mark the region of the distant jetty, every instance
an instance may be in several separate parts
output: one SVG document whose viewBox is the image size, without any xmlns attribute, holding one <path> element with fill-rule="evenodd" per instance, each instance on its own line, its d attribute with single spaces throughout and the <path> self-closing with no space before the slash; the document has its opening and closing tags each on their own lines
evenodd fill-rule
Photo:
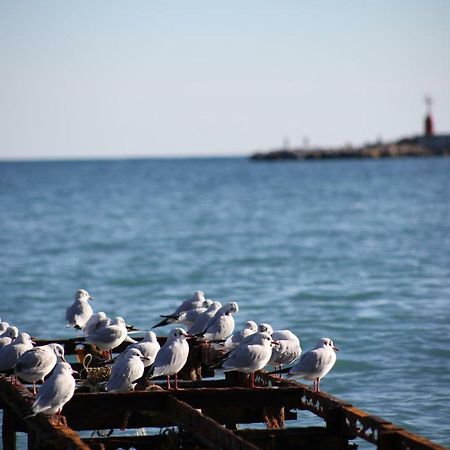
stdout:
<svg viewBox="0 0 450 450">
<path fill-rule="evenodd" d="M 282 148 L 264 152 L 258 152 L 250 156 L 250 160 L 261 161 L 286 160 L 336 159 L 341 159 L 350 158 L 359 159 L 363 158 L 414 157 L 445 156 L 450 155 L 450 134 L 440 134 L 442 135 L 418 136 L 410 138 L 401 139 L 397 141 L 388 143 L 379 143 L 368 144 L 360 147 L 324 148 L 307 149 L 301 148 L 294 149 Z"/>
</svg>

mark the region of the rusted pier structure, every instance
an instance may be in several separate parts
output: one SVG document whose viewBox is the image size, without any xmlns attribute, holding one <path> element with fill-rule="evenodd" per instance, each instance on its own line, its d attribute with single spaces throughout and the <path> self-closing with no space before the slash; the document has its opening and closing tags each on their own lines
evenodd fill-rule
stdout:
<svg viewBox="0 0 450 450">
<path fill-rule="evenodd" d="M 313 392 L 307 385 L 281 379 L 263 372 L 256 373 L 256 388 L 251 388 L 246 377 L 235 373 L 228 374 L 225 379 L 204 379 L 204 362 L 210 360 L 214 352 L 207 344 L 193 343 L 191 357 L 183 371 L 185 381 L 180 382 L 180 388 L 167 390 L 163 381 L 141 384 L 135 392 L 122 393 L 90 392 L 86 386 L 80 386 L 72 399 L 63 409 L 63 417 L 38 415 L 27 419 L 34 396 L 27 387 L 9 377 L 0 377 L 0 406 L 3 410 L 2 442 L 4 450 L 16 449 L 16 432 L 28 433 L 28 449 L 139 449 L 229 449 L 252 450 L 298 449 L 345 450 L 358 447 L 351 441 L 359 437 L 371 443 L 379 450 L 445 450 L 441 446 L 377 417 L 372 416 L 348 403 L 323 392 Z M 302 411 L 309 411 L 323 419 L 323 426 L 300 427 Z M 100 433 L 95 437 L 95 430 L 134 430 L 134 435 Z M 73 353 L 75 348 L 71 341 L 64 341 L 67 353 Z M 136 429 L 147 428 L 152 434 L 137 436 Z M 80 437 L 79 431 L 92 431 L 91 437 Z M 255 430 L 249 424 L 264 424 Z M 286 422 L 295 421 L 294 426 L 285 427 Z"/>
</svg>

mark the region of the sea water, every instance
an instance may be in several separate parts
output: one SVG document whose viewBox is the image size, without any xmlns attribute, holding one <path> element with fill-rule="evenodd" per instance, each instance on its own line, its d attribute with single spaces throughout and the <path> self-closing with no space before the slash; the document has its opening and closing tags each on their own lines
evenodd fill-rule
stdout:
<svg viewBox="0 0 450 450">
<path fill-rule="evenodd" d="M 334 370 L 322 380 L 321 389 L 372 413 L 450 447 L 450 160 L 443 158 L 282 162 L 252 162 L 243 158 L 191 159 L 0 163 L 0 317 L 38 338 L 74 337 L 74 330 L 65 328 L 65 311 L 78 288 L 86 288 L 95 299 L 92 307 L 111 316 L 119 315 L 138 328 L 147 329 L 196 290 L 203 290 L 209 299 L 238 302 L 237 328 L 249 320 L 271 323 L 274 329 L 290 329 L 299 336 L 304 350 L 310 349 L 320 337 L 331 337 L 341 350 Z"/>
</svg>

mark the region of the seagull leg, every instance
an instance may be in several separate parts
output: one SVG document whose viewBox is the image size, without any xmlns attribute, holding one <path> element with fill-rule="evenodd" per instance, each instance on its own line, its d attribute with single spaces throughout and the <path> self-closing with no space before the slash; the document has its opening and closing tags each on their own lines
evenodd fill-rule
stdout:
<svg viewBox="0 0 450 450">
<path fill-rule="evenodd" d="M 177 374 L 175 374 L 175 390 L 178 390 L 178 381 Z"/>
<path fill-rule="evenodd" d="M 37 392 L 36 391 L 36 384 L 34 380 L 33 383 L 33 393 L 35 396 Z"/>
<path fill-rule="evenodd" d="M 254 372 L 252 373 L 251 374 L 251 387 L 254 388 L 255 386 L 254 381 L 255 383 L 255 376 Z"/>
<path fill-rule="evenodd" d="M 167 388 L 169 391 L 170 387 L 170 377 L 171 376 L 167 375 Z"/>
<path fill-rule="evenodd" d="M 314 380 L 313 385 L 313 391 L 316 392 L 320 392 L 320 378 L 318 378 Z"/>
</svg>

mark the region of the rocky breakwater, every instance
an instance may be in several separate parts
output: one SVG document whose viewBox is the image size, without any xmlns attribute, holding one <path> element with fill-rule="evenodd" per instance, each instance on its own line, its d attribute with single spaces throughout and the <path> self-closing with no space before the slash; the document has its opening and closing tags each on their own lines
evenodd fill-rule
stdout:
<svg viewBox="0 0 450 450">
<path fill-rule="evenodd" d="M 450 155 L 450 144 L 438 148 L 425 145 L 416 138 L 400 140 L 392 143 L 381 143 L 371 144 L 360 147 L 324 148 L 310 149 L 277 149 L 266 152 L 260 152 L 253 154 L 250 158 L 253 160 L 299 160 L 324 159 L 357 158 L 376 158 L 399 157 L 410 157 L 441 156 Z"/>
</svg>

